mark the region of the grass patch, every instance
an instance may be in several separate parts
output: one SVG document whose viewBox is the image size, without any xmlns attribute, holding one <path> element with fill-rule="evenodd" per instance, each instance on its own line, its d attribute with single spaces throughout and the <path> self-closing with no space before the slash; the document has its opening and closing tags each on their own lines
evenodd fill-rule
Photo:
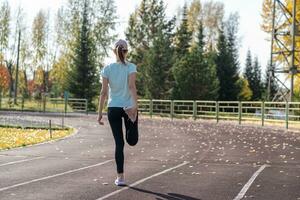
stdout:
<svg viewBox="0 0 300 200">
<path fill-rule="evenodd" d="M 24 129 L 12 127 L 0 127 L 0 150 L 9 149 L 17 147 L 25 146 L 40 143 L 47 141 L 65 137 L 65 136 L 70 135 L 73 131 L 73 129 L 58 129 L 52 130 L 52 138 L 50 138 L 50 134 L 49 130 L 45 129 L 32 128 L 28 128 Z"/>
</svg>

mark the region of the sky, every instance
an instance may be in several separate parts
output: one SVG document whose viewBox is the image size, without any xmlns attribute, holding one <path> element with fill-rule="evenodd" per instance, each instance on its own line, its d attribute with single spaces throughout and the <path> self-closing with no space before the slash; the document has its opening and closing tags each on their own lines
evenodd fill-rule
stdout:
<svg viewBox="0 0 300 200">
<path fill-rule="evenodd" d="M 214 0 L 224 3 L 225 7 L 225 14 L 227 15 L 233 12 L 238 12 L 240 16 L 240 29 L 238 35 L 240 39 L 240 46 L 239 55 L 241 67 L 241 72 L 243 69 L 248 48 L 252 53 L 252 54 L 257 57 L 264 70 L 270 57 L 270 43 L 266 40 L 269 36 L 260 29 L 262 4 L 263 0 L 253 0 L 249 1 L 243 0 Z M 57 12 L 55 11 L 62 5 L 68 1 L 66 0 L 9 0 L 9 3 L 12 9 L 16 9 L 20 4 L 22 6 L 27 14 L 26 18 L 30 26 L 35 15 L 41 8 L 53 14 Z M 129 16 L 139 4 L 142 0 L 115 0 L 115 4 L 117 8 L 117 12 L 118 20 L 123 22 L 116 26 L 116 31 L 119 38 L 125 38 L 124 34 Z M 180 7 L 187 3 L 191 2 L 191 0 L 164 0 L 167 6 L 166 12 L 168 17 L 171 17 L 177 14 Z M 112 53 L 109 57 L 105 59 L 105 64 L 107 64 L 115 59 Z M 208 0 L 201 0 L 202 3 Z"/>
</svg>

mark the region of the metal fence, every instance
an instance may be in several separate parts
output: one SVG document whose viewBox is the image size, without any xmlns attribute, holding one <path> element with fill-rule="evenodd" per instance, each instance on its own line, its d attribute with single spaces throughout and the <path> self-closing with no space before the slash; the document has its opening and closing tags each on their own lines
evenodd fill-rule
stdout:
<svg viewBox="0 0 300 200">
<path fill-rule="evenodd" d="M 204 119 L 210 119 L 218 121 L 223 120 L 235 120 L 240 124 L 243 122 L 261 124 L 263 127 L 266 123 L 271 125 L 276 124 L 284 125 L 287 129 L 290 127 L 300 128 L 300 102 L 271 102 L 249 101 L 195 101 L 173 100 L 153 100 L 141 99 L 139 102 L 139 110 L 140 112 L 151 116 L 156 115 L 174 118 L 183 118 Z"/>
<path fill-rule="evenodd" d="M 0 110 L 21 111 L 27 111 L 48 112 L 64 112 L 62 113 L 75 112 L 88 113 L 88 103 L 87 99 L 71 98 L 54 98 L 44 97 L 40 99 L 35 99 L 17 98 L 16 104 L 15 105 L 12 98 L 1 98 L 0 96 Z"/>
<path fill-rule="evenodd" d="M 250 101 L 203 101 L 181 100 L 159 100 L 139 99 L 139 111 L 143 114 L 147 114 L 151 116 L 156 115 L 173 118 L 209 119 L 218 121 L 223 120 L 232 120 L 236 121 L 240 124 L 243 122 L 259 124 L 263 126 L 266 124 L 278 124 L 283 125 L 287 128 L 293 127 L 300 128 L 300 102 L 272 102 Z M 45 112 L 59 112 L 63 113 L 74 112 L 88 113 L 88 102 L 86 99 L 70 98 L 52 98 L 44 97 L 39 100 L 19 98 L 17 100 L 17 104 L 13 104 L 13 99 L 7 98 L 0 98 L 0 110 L 34 111 Z"/>
</svg>

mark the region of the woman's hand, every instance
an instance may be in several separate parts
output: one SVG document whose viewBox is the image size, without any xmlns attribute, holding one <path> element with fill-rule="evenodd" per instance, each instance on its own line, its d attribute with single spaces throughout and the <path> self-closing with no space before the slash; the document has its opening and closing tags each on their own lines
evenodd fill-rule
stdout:
<svg viewBox="0 0 300 200">
<path fill-rule="evenodd" d="M 104 123 L 102 121 L 102 113 L 99 113 L 97 120 L 99 124 L 100 125 L 104 125 Z"/>
</svg>

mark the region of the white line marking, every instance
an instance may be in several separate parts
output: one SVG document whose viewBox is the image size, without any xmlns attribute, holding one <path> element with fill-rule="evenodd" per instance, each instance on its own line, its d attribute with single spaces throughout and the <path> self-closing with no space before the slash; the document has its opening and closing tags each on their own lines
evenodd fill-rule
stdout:
<svg viewBox="0 0 300 200">
<path fill-rule="evenodd" d="M 53 178 L 64 175 L 79 171 L 95 167 L 103 165 L 112 161 L 114 161 L 111 159 L 97 164 L 84 167 L 72 170 L 71 170 L 61 173 L 53 175 L 40 178 L 25 182 L 9 186 L 1 188 L 0 187 L 0 192 L 3 191 L 7 190 L 21 186 L 40 181 Z"/>
<path fill-rule="evenodd" d="M 249 180 L 244 186 L 237 196 L 232 200 L 239 200 L 243 198 L 247 191 L 249 189 L 256 178 L 266 167 L 269 167 L 269 165 L 265 165 L 267 164 L 263 165 L 252 175 L 252 176 Z"/>
<path fill-rule="evenodd" d="M 37 158 L 27 159 L 16 161 L 10 162 L 2 164 L 0 164 L 0 167 L 9 165 L 16 164 L 29 161 L 40 159 L 45 158 L 43 157 L 35 157 Z"/>
<path fill-rule="evenodd" d="M 184 161 L 186 162 L 184 162 L 176 166 L 165 170 L 152 175 L 143 179 L 137 181 L 133 183 L 128 186 L 126 186 L 121 189 L 115 191 L 99 198 L 96 200 L 103 200 L 114 195 L 119 193 L 130 188 L 131 187 L 133 187 L 146 181 L 150 179 L 163 174 L 168 172 L 172 170 L 183 166 L 189 163 L 189 162 Z"/>
</svg>

